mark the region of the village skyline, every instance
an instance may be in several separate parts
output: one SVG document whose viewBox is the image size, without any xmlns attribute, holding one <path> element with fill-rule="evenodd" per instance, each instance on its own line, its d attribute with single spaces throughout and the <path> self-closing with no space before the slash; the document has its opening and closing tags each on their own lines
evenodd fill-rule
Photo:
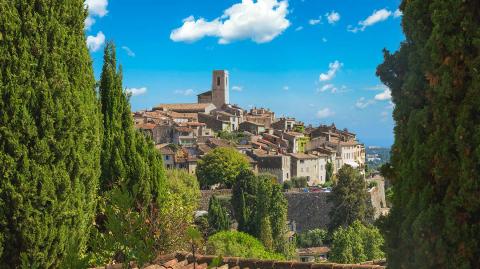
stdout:
<svg viewBox="0 0 480 269">
<path fill-rule="evenodd" d="M 314 126 L 333 123 L 342 128 L 347 128 L 357 133 L 360 140 L 368 146 L 390 146 L 393 141 L 392 105 L 389 91 L 375 75 L 376 66 L 383 60 L 382 48 L 395 51 L 404 38 L 400 26 L 400 13 L 397 9 L 398 1 L 365 1 L 359 4 L 354 1 L 345 2 L 289 1 L 229 1 L 196 3 L 191 1 L 178 1 L 174 3 L 157 3 L 150 1 L 138 1 L 131 5 L 116 2 L 96 1 L 90 12 L 85 31 L 94 65 L 95 74 L 98 79 L 101 70 L 104 41 L 114 40 L 118 48 L 118 62 L 123 67 L 125 87 L 134 94 L 130 100 L 133 111 L 149 109 L 160 103 L 181 103 L 196 102 L 196 95 L 210 88 L 210 70 L 225 69 L 230 71 L 230 101 L 245 109 L 265 107 L 270 109 L 280 116 L 291 116 Z M 239 14 L 243 16 L 254 16 L 249 29 L 240 31 L 234 17 Z M 228 24 L 238 27 L 236 36 L 228 35 Z M 138 17 L 130 14 L 143 14 Z"/>
</svg>

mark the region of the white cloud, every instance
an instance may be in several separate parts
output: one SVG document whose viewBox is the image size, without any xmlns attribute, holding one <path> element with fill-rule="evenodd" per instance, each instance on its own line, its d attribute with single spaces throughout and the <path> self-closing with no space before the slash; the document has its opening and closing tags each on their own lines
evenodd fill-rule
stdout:
<svg viewBox="0 0 480 269">
<path fill-rule="evenodd" d="M 328 69 L 327 73 L 321 73 L 319 77 L 319 80 L 322 81 L 328 81 L 334 78 L 337 72 L 343 65 L 343 63 L 342 63 L 337 60 L 329 64 L 329 71 Z"/>
<path fill-rule="evenodd" d="M 375 101 L 373 100 L 368 100 L 363 97 L 362 97 L 356 102 L 355 106 L 360 109 L 363 109 L 369 106 L 370 105 L 375 103 Z"/>
<path fill-rule="evenodd" d="M 303 30 L 303 26 L 300 26 L 296 28 L 295 31 L 299 31 Z"/>
<path fill-rule="evenodd" d="M 85 21 L 85 29 L 90 29 L 90 28 L 96 21 L 93 17 L 93 16 L 104 17 L 108 12 L 107 8 L 108 4 L 108 0 L 85 0 L 84 5 L 88 8 L 89 14 Z"/>
<path fill-rule="evenodd" d="M 143 87 L 139 88 L 128 88 L 124 91 L 128 94 L 132 96 L 136 96 L 145 94 L 147 92 L 147 88 L 146 87 Z"/>
<path fill-rule="evenodd" d="M 386 9 L 382 9 L 380 10 L 376 10 L 368 17 L 364 20 L 359 22 L 357 27 L 348 26 L 348 31 L 355 33 L 359 31 L 363 31 L 368 27 L 380 22 L 387 20 L 392 14 L 392 12 Z"/>
<path fill-rule="evenodd" d="M 91 15 L 93 15 L 101 17 L 105 16 L 108 12 L 107 8 L 108 4 L 108 0 L 85 0 L 85 4 L 88 8 L 90 16 Z"/>
<path fill-rule="evenodd" d="M 317 18 L 319 19 L 310 19 L 309 22 L 310 25 L 316 25 L 320 23 L 321 23 L 321 18 Z"/>
<path fill-rule="evenodd" d="M 105 36 L 102 31 L 98 32 L 96 36 L 93 36 L 91 35 L 87 37 L 87 47 L 93 52 L 94 52 L 100 49 L 101 47 L 105 42 Z"/>
<path fill-rule="evenodd" d="M 395 11 L 393 15 L 396 19 L 397 18 L 403 16 L 403 12 L 398 9 L 396 10 Z"/>
<path fill-rule="evenodd" d="M 386 88 L 383 92 L 376 95 L 374 96 L 375 100 L 382 101 L 390 100 L 391 98 L 391 90 L 388 88 Z"/>
<path fill-rule="evenodd" d="M 288 91 L 289 90 L 289 86 L 285 86 L 282 88 L 284 91 Z"/>
<path fill-rule="evenodd" d="M 322 42 L 326 43 L 328 41 L 324 36 L 322 39 Z"/>
<path fill-rule="evenodd" d="M 333 93 L 335 93 L 338 89 L 332 84 L 327 84 L 323 86 L 316 91 L 321 92 L 329 91 Z"/>
<path fill-rule="evenodd" d="M 233 85 L 232 90 L 235 91 L 241 92 L 243 89 L 243 87 L 241 86 L 234 86 Z"/>
<path fill-rule="evenodd" d="M 96 20 L 89 16 L 85 19 L 84 25 L 84 29 L 90 29 L 92 25 L 96 22 Z"/>
<path fill-rule="evenodd" d="M 323 119 L 324 118 L 328 118 L 336 114 L 329 108 L 326 108 L 322 109 L 316 112 L 318 113 L 316 114 L 317 118 Z"/>
<path fill-rule="evenodd" d="M 190 96 L 195 94 L 195 91 L 192 89 L 187 89 L 183 90 L 175 90 L 175 92 L 173 93 L 178 94 L 186 96 Z"/>
<path fill-rule="evenodd" d="M 223 44 L 227 44 L 237 40 L 250 39 L 257 43 L 265 43 L 274 39 L 290 26 L 290 22 L 286 17 L 288 13 L 288 0 L 258 0 L 255 2 L 252 0 L 242 0 L 241 3 L 236 4 L 225 10 L 222 16 L 211 21 L 200 18 L 196 20 L 192 15 L 183 20 L 183 25 L 170 33 L 170 39 L 176 42 L 194 42 L 207 36 L 219 37 L 218 43 Z"/>
<path fill-rule="evenodd" d="M 334 24 L 340 20 L 340 14 L 338 12 L 332 11 L 330 13 L 326 13 L 325 15 L 327 19 L 329 24 Z"/>
<path fill-rule="evenodd" d="M 128 56 L 133 57 L 135 57 L 136 56 L 134 52 L 129 48 L 130 47 L 125 46 L 120 47 L 126 52 Z"/>
</svg>

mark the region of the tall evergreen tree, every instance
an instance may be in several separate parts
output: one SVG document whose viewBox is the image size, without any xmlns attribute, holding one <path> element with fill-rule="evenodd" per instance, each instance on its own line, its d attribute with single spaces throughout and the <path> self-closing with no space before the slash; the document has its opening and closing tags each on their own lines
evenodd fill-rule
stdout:
<svg viewBox="0 0 480 269">
<path fill-rule="evenodd" d="M 480 2 L 476 0 L 412 0 L 403 2 L 400 8 L 404 14 L 402 23 L 406 38 L 399 51 L 393 54 L 385 51 L 385 62 L 378 67 L 377 72 L 381 79 L 392 91 L 392 98 L 395 105 L 393 116 L 396 123 L 395 132 L 395 141 L 392 152 L 393 182 L 393 206 L 385 224 L 388 263 L 390 268 L 480 268 L 480 201 L 478 197 L 480 190 L 479 178 L 480 170 L 480 93 Z"/>
<path fill-rule="evenodd" d="M 165 191 L 165 176 L 161 156 L 155 148 L 152 141 L 134 128 L 127 94 L 123 91 L 121 67 L 117 70 L 115 47 L 112 42 L 108 42 L 105 48 L 104 60 L 99 89 L 103 119 L 104 131 L 101 160 L 102 167 L 101 182 L 101 191 L 107 191 L 121 183 L 126 185 L 128 190 L 131 191 L 137 202 L 144 206 L 150 206 L 152 202 L 159 205 L 161 197 Z"/>
<path fill-rule="evenodd" d="M 102 208 L 98 209 L 101 222 L 97 222 L 100 234 L 97 234 L 95 242 L 97 250 L 92 246 L 93 251 L 108 253 L 100 255 L 99 259 L 105 259 L 106 262 L 110 262 L 112 257 L 107 257 L 111 253 L 121 253 L 124 259 L 134 259 L 144 261 L 163 248 L 160 231 L 163 227 L 159 224 L 161 212 L 165 212 L 161 206 L 172 206 L 172 203 L 165 203 L 166 183 L 162 160 L 161 156 L 150 139 L 134 128 L 127 94 L 123 91 L 121 68 L 117 69 L 115 47 L 112 42 L 108 42 L 105 47 L 104 64 L 102 71 L 99 89 L 103 119 L 104 130 L 102 149 L 101 167 L 102 171 L 101 178 Z M 138 230 L 139 233 L 126 234 L 127 225 L 139 222 L 145 225 L 144 230 Z M 122 200 L 128 200 L 131 204 L 117 204 Z M 114 214 L 124 214 L 125 218 L 117 218 Z"/>
<path fill-rule="evenodd" d="M 333 187 L 331 196 L 327 199 L 332 203 L 332 208 L 330 214 L 329 230 L 333 231 L 340 226 L 347 227 L 357 220 L 358 220 L 364 223 L 369 223 L 373 221 L 373 208 L 371 204 L 370 198 L 366 188 L 366 182 L 357 170 L 348 165 L 344 165 L 338 172 L 337 179 L 338 177 L 337 184 Z"/>
<path fill-rule="evenodd" d="M 0 0 L 0 199 L 0 233 L 3 238 L 0 257 L 0 268 L 65 268 L 74 267 L 73 262 L 83 255 L 97 201 L 96 196 L 100 171 L 100 120 L 93 73 L 83 28 L 86 12 L 83 0 L 61 1 L 50 1 Z"/>
<path fill-rule="evenodd" d="M 212 234 L 223 230 L 229 230 L 230 228 L 231 223 L 226 208 L 222 206 L 219 199 L 214 196 L 213 195 L 210 199 L 209 203 L 208 212 L 208 221 Z"/>
</svg>

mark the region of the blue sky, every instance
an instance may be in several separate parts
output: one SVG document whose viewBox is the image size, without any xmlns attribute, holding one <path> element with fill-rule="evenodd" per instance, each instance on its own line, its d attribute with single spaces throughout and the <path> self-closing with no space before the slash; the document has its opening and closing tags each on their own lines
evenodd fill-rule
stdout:
<svg viewBox="0 0 480 269">
<path fill-rule="evenodd" d="M 226 69 L 230 72 L 230 101 L 247 109 L 253 106 L 271 108 L 278 116 L 291 115 L 308 124 L 332 123 L 357 133 L 361 141 L 368 145 L 390 146 L 393 141 L 393 121 L 389 90 L 383 86 L 375 75 L 376 66 L 382 62 L 382 49 L 397 50 L 404 37 L 401 28 L 401 14 L 397 10 L 399 0 L 219 0 L 86 0 L 90 13 L 85 30 L 94 65 L 95 75 L 99 77 L 102 64 L 103 45 L 106 39 L 116 42 L 118 59 L 124 70 L 124 86 L 134 92 L 131 101 L 133 111 L 150 108 L 156 104 L 172 102 L 196 102 L 196 94 L 210 89 L 211 70 Z"/>
</svg>

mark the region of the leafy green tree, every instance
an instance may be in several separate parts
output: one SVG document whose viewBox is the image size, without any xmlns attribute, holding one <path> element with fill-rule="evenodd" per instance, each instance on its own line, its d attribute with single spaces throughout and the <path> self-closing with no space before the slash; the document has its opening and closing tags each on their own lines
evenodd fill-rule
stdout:
<svg viewBox="0 0 480 269">
<path fill-rule="evenodd" d="M 222 231 L 209 237 L 207 243 L 207 254 L 212 255 L 216 255 L 250 258 L 279 260 L 283 260 L 286 258 L 280 254 L 274 253 L 267 250 L 265 248 L 259 240 L 252 236 L 243 232 L 231 231 Z"/>
<path fill-rule="evenodd" d="M 402 1 L 400 8 L 403 13 L 402 24 L 406 39 L 394 55 L 385 50 L 383 63 L 378 67 L 377 73 L 384 84 L 390 88 L 395 106 L 393 114 L 395 122 L 395 139 L 391 158 L 394 175 L 392 179 L 394 196 L 393 203 L 385 232 L 386 236 L 389 268 L 480 268 L 480 230 L 479 219 L 480 213 L 478 176 L 480 172 L 480 154 L 479 117 L 480 112 L 479 77 L 480 64 L 479 19 L 480 2 L 472 0 L 460 1 L 448 0 Z"/>
<path fill-rule="evenodd" d="M 223 207 L 218 199 L 214 196 L 213 195 L 210 199 L 209 203 L 208 212 L 208 223 L 212 233 L 215 233 L 219 231 L 225 230 L 229 230 L 231 225 L 230 219 L 228 215 L 227 210 Z"/>
<path fill-rule="evenodd" d="M 334 232 L 329 260 L 340 263 L 356 263 L 383 258 L 384 254 L 381 250 L 383 246 L 384 240 L 378 229 L 370 225 L 366 226 L 357 220 L 350 226 L 346 228 L 340 227 Z"/>
<path fill-rule="evenodd" d="M 328 233 L 326 230 L 322 229 L 312 229 L 314 230 L 310 230 L 300 233 L 297 237 L 297 241 L 296 239 L 297 246 L 302 248 L 317 247 L 325 245 L 325 242 L 327 238 Z"/>
<path fill-rule="evenodd" d="M 233 184 L 240 171 L 244 170 L 249 168 L 249 163 L 245 156 L 238 152 L 235 148 L 220 147 L 213 150 L 207 154 L 200 160 L 198 162 L 196 173 L 202 189 L 205 189 L 216 184 L 220 184 L 225 187 L 230 188 Z"/>
<path fill-rule="evenodd" d="M 352 224 L 355 220 L 359 220 L 364 223 L 371 223 L 373 220 L 373 208 L 370 201 L 370 197 L 366 188 L 366 182 L 357 170 L 348 165 L 344 165 L 338 172 L 338 183 L 333 187 L 332 192 L 328 199 L 332 204 L 332 208 L 330 212 L 330 217 L 329 230 L 332 231 L 340 226 L 347 227 Z"/>
<path fill-rule="evenodd" d="M 83 29 L 86 14 L 83 0 L 61 1 L 48 1 L 0 0 L 0 167 L 0 268 L 66 268 L 78 266 L 77 262 L 84 258 L 89 232 L 92 225 L 97 200 L 96 196 L 100 171 L 100 153 L 101 139 L 99 106 L 96 97 L 94 75 Z"/>
</svg>

